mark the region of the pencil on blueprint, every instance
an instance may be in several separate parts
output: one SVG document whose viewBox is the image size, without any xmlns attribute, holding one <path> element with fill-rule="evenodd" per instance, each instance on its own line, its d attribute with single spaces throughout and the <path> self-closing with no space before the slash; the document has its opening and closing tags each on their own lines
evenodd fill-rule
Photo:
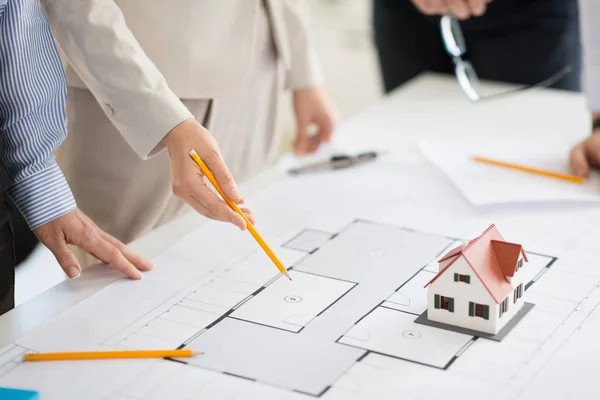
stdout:
<svg viewBox="0 0 600 400">
<path fill-rule="evenodd" d="M 572 182 L 580 184 L 584 182 L 584 178 L 578 176 L 561 173 L 534 168 L 516 164 L 509 163 L 477 156 L 473 157 L 474 161 L 483 163 L 502 167 L 539 175 L 553 178 Z"/>
<path fill-rule="evenodd" d="M 84 352 L 67 352 L 45 353 L 28 353 L 23 356 L 23 361 L 44 361 L 67 360 L 109 359 L 142 358 L 164 358 L 191 357 L 195 355 L 204 354 L 186 349 L 180 349 L 178 350 L 142 350 L 120 351 L 106 351 Z"/>
<path fill-rule="evenodd" d="M 221 196 L 226 203 L 245 220 L 249 231 L 254 238 L 272 261 L 281 273 L 291 280 L 291 278 L 284 266 L 274 253 L 256 230 L 252 224 L 235 203 L 228 199 L 222 190 L 213 174 L 195 151 L 196 150 L 190 150 L 189 154 L 199 167 L 201 171 L 208 179 Z"/>
</svg>

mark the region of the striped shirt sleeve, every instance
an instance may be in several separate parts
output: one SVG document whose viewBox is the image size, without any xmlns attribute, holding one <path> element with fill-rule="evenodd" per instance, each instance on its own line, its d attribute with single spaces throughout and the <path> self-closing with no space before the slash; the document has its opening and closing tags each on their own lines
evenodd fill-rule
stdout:
<svg viewBox="0 0 600 400">
<path fill-rule="evenodd" d="M 13 183 L 8 192 L 32 230 L 74 209 L 76 205 L 71 191 L 54 157 L 54 151 L 66 137 L 67 128 L 65 104 L 66 96 L 66 82 L 62 65 L 45 15 L 39 0 L 8 0 L 0 11 L 0 131 L 4 144 L 3 158 Z"/>
</svg>

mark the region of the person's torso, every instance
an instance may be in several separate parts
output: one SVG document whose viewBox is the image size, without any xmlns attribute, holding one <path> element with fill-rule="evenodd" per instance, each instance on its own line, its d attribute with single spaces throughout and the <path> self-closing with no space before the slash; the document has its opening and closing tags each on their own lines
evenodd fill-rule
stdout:
<svg viewBox="0 0 600 400">
<path fill-rule="evenodd" d="M 283 18 L 279 0 L 115 0 L 123 14 L 128 26 L 148 57 L 165 77 L 171 89 L 181 98 L 215 97 L 235 86 L 246 76 L 254 54 L 257 20 L 261 13 L 268 13 L 273 34 L 279 53 L 286 53 L 283 26 Z M 67 75 L 70 86 L 85 87 L 74 71 L 68 68 Z"/>
</svg>

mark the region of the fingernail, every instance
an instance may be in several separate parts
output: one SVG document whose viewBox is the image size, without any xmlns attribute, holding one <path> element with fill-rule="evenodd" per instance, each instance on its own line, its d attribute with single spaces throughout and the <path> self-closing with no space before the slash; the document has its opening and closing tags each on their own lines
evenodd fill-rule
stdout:
<svg viewBox="0 0 600 400">
<path fill-rule="evenodd" d="M 144 275 L 139 271 L 138 270 L 136 274 L 138 279 L 143 279 Z"/>
<path fill-rule="evenodd" d="M 72 266 L 67 269 L 67 273 L 70 278 L 77 278 L 80 276 L 80 272 L 78 268 L 74 266 Z"/>
</svg>

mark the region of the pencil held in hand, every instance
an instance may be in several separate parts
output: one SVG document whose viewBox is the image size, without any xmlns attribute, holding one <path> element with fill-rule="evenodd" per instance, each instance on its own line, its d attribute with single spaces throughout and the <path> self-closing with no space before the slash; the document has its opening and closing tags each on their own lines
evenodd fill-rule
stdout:
<svg viewBox="0 0 600 400">
<path fill-rule="evenodd" d="M 217 181 L 212 173 L 193 148 L 189 153 L 189 154 L 196 163 L 202 172 L 221 196 L 226 203 L 236 212 L 243 217 L 247 225 L 248 230 L 275 265 L 281 273 L 291 280 L 291 279 L 285 267 L 255 229 L 253 225 L 236 204 L 227 198 L 227 197 L 220 187 Z"/>
</svg>

